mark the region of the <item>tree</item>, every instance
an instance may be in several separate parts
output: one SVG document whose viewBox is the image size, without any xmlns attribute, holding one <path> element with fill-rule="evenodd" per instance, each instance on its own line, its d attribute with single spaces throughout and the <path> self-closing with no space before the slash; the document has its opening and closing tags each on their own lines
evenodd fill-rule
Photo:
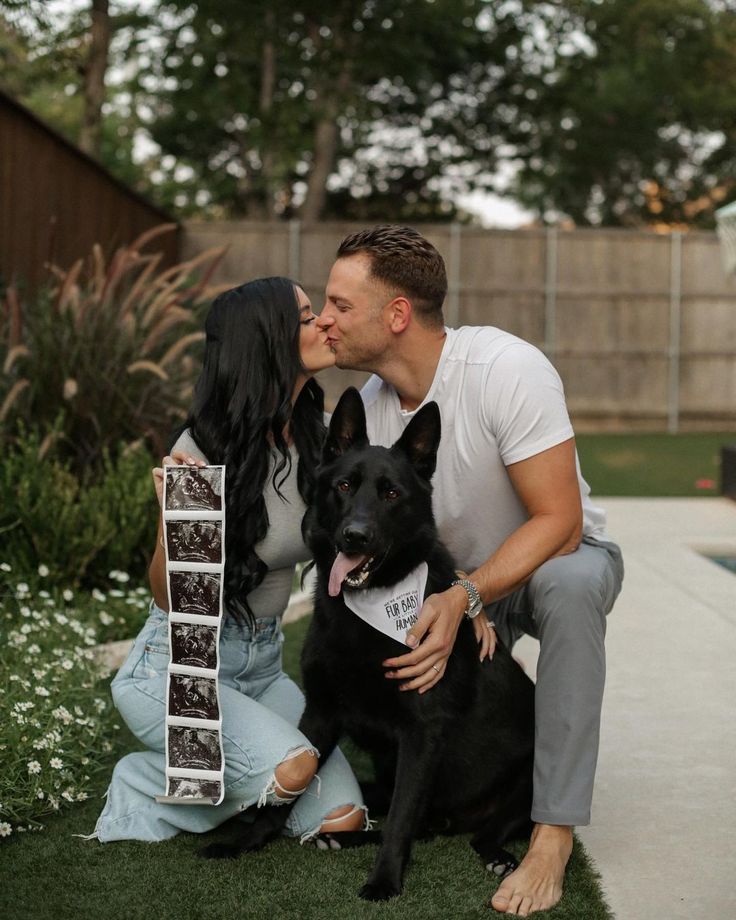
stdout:
<svg viewBox="0 0 736 920">
<path fill-rule="evenodd" d="M 100 154 L 102 134 L 102 109 L 105 96 L 105 76 L 108 64 L 108 55 L 111 31 L 108 0 L 91 0 L 91 27 L 89 35 L 89 53 L 83 69 L 83 88 L 84 106 L 82 122 L 79 138 L 79 145 L 82 150 L 95 156 Z"/>
<path fill-rule="evenodd" d="M 377 194 L 390 215 L 399 206 L 410 213 L 413 200 L 400 197 L 408 189 L 419 211 L 429 216 L 442 204 L 441 183 L 470 187 L 481 172 L 467 167 L 483 149 L 482 171 L 492 168 L 498 144 L 497 119 L 475 120 L 478 99 L 507 91 L 510 84 L 522 78 L 521 55 L 508 53 L 521 45 L 529 16 L 524 3 L 489 3 L 479 0 L 337 0 L 329 9 L 314 0 L 225 0 L 192 2 L 162 2 L 157 18 L 160 26 L 152 41 L 157 51 L 143 60 L 134 93 L 147 112 L 148 131 L 164 153 L 161 187 L 181 208 L 195 210 L 206 199 L 209 213 L 269 217 L 296 213 L 311 221 Z"/>
<path fill-rule="evenodd" d="M 7 91 L 71 141 L 94 155 L 120 179 L 140 191 L 151 191 L 143 170 L 134 160 L 133 151 L 136 135 L 142 130 L 137 114 L 127 105 L 120 84 L 105 87 L 110 62 L 120 71 L 129 52 L 135 52 L 137 38 L 149 21 L 147 16 L 129 8 L 124 0 L 118 0 L 117 6 L 103 15 L 108 0 L 86 0 L 60 12 L 37 0 L 0 0 L 0 85 Z M 105 21 L 95 29 L 92 18 L 93 3 Z M 103 117 L 103 103 L 108 103 Z"/>
<path fill-rule="evenodd" d="M 551 10 L 550 35 L 559 36 L 536 83 L 508 116 L 506 133 L 520 167 L 512 192 L 518 200 L 552 222 L 566 215 L 576 223 L 633 226 L 668 224 L 713 226 L 713 209 L 736 188 L 736 125 L 733 101 L 736 96 L 736 19 L 733 4 L 690 0 L 570 0 Z"/>
</svg>

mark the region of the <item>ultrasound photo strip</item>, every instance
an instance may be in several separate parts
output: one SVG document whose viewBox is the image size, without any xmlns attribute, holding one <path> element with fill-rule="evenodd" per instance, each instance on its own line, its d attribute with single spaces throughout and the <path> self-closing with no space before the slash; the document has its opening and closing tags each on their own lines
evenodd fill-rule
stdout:
<svg viewBox="0 0 736 920">
<path fill-rule="evenodd" d="M 222 715 L 218 685 L 220 632 L 223 618 L 223 581 L 225 557 L 225 466 L 172 466 L 164 468 L 163 518 L 169 612 L 169 660 L 166 701 L 166 795 L 156 796 L 157 801 L 172 804 L 218 805 L 224 797 L 224 751 L 222 741 Z"/>
</svg>

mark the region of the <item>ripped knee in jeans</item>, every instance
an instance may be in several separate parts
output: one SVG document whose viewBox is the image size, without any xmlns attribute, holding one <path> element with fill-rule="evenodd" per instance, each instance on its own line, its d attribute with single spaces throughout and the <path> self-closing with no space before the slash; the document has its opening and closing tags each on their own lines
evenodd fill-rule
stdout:
<svg viewBox="0 0 736 920">
<path fill-rule="evenodd" d="M 284 805 L 292 802 L 306 790 L 316 773 L 318 764 L 319 755 L 315 749 L 304 746 L 299 746 L 288 751 L 283 761 L 278 764 L 260 795 L 258 802 L 258 808 L 267 805 Z"/>
<path fill-rule="evenodd" d="M 349 804 L 335 809 L 322 819 L 321 824 L 303 833 L 300 838 L 300 844 L 315 843 L 319 849 L 341 849 L 338 840 L 331 837 L 331 833 L 343 833 L 347 831 L 362 832 L 372 830 L 373 823 L 368 815 L 368 808 L 364 805 Z"/>
</svg>

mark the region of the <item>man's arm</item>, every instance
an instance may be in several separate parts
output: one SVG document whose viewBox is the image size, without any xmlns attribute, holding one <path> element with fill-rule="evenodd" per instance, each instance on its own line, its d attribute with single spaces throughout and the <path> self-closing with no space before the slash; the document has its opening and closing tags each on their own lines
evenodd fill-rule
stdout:
<svg viewBox="0 0 736 920">
<path fill-rule="evenodd" d="M 524 584 L 538 567 L 550 558 L 572 552 L 579 546 L 582 535 L 582 510 L 576 465 L 574 437 L 529 458 L 510 465 L 506 468 L 514 488 L 530 518 L 506 539 L 493 555 L 467 577 L 478 586 L 484 605 L 498 600 Z M 384 662 L 388 677 L 404 681 L 401 690 L 419 689 L 423 693 L 441 678 L 467 604 L 467 594 L 461 586 L 454 586 L 444 592 L 427 598 L 417 621 L 407 636 L 407 644 L 421 643 L 413 652 Z"/>
</svg>

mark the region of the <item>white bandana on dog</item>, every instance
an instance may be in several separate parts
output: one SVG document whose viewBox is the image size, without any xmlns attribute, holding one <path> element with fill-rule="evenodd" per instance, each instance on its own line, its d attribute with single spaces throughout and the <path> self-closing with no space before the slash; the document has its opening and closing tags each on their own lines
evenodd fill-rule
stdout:
<svg viewBox="0 0 736 920">
<path fill-rule="evenodd" d="M 423 603 L 428 573 L 427 562 L 423 562 L 400 582 L 392 586 L 361 590 L 354 590 L 344 587 L 343 592 L 344 601 L 353 612 L 372 627 L 403 644 L 409 630 L 417 620 Z"/>
</svg>

